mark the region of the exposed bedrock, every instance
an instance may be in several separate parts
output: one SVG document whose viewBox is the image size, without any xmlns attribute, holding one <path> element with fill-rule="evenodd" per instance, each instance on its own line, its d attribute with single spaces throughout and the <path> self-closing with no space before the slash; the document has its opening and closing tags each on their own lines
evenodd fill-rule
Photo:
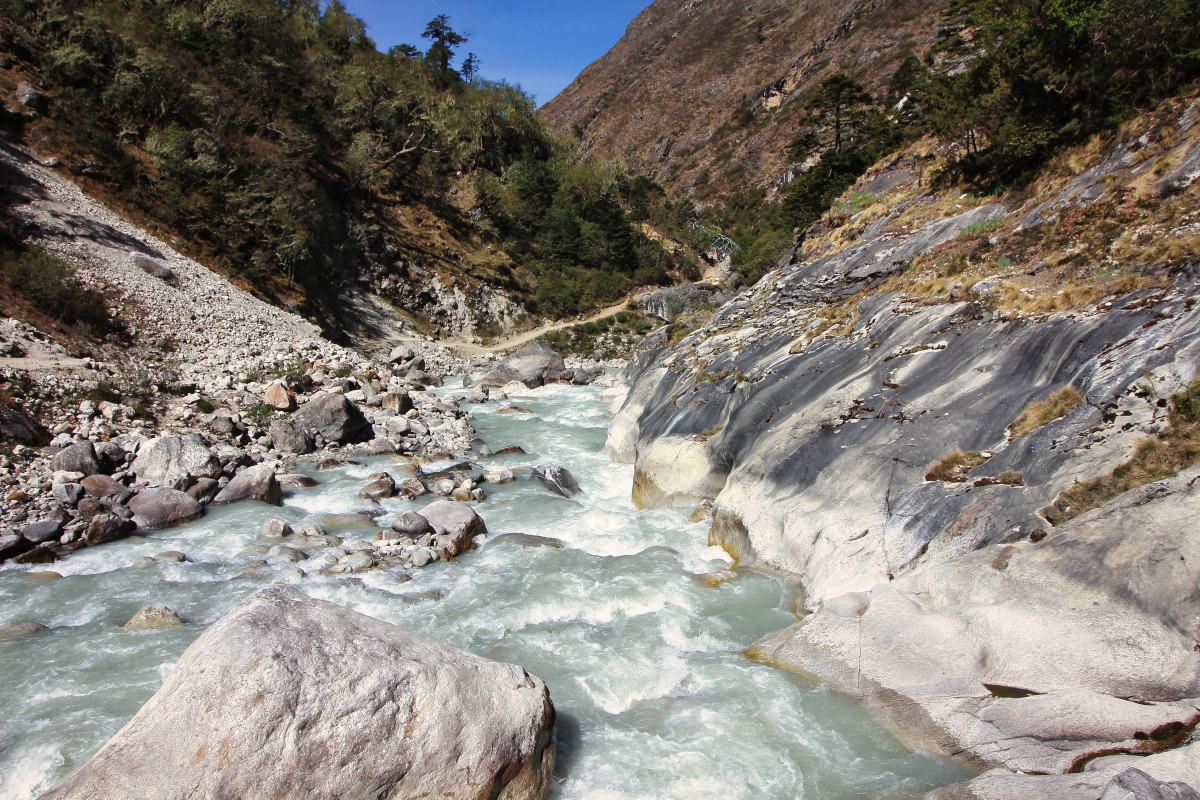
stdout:
<svg viewBox="0 0 1200 800">
<path fill-rule="evenodd" d="M 1196 470 L 1136 492 L 1056 529 L 1038 513 L 1077 481 L 1103 476 L 1132 456 L 1139 441 L 1168 425 L 1169 395 L 1188 386 L 1200 363 L 1200 320 L 1191 273 L 1180 273 L 1167 288 L 1146 289 L 1076 312 L 1006 318 L 968 292 L 961 301 L 934 305 L 868 293 L 874 283 L 989 210 L 981 209 L 907 236 L 873 240 L 812 263 L 783 265 L 677 345 L 640 351 L 614 390 L 607 451 L 635 465 L 635 500 L 650 507 L 712 501 L 711 543 L 723 546 L 745 564 L 761 564 L 799 575 L 810 616 L 758 644 L 760 656 L 820 676 L 870 702 L 913 745 L 962 756 L 978 766 L 1063 774 L 1104 753 L 1146 753 L 1178 746 L 1197 721 L 1197 577 L 1188 565 L 1200 558 L 1200 541 L 1185 521 L 1199 512 L 1189 483 Z M 1083 395 L 1075 410 L 1013 441 L 1008 429 L 1028 405 L 1069 384 Z M 953 450 L 980 451 L 983 461 L 961 482 L 924 480 L 932 465 Z M 866 290 L 866 297 L 832 325 L 815 313 L 832 300 Z M 1200 777 L 1166 772 L 1153 777 L 1200 784 Z"/>
<path fill-rule="evenodd" d="M 1185 742 L 1200 718 L 1200 658 L 1195 650 L 1200 624 L 1200 467 L 1192 467 L 1165 481 L 1132 490 L 1115 501 L 1059 527 L 1043 541 L 992 547 L 918 570 L 895 581 L 825 601 L 817 611 L 791 627 L 761 639 L 750 654 L 809 672 L 870 701 L 899 732 L 931 749 L 960 753 L 979 766 L 1002 766 L 1027 772 L 1060 773 L 1079 771 L 1096 755 L 1153 753 Z"/>
<path fill-rule="evenodd" d="M 43 798 L 187 798 L 210 797 L 336 798 L 444 797 L 513 800 L 541 800 L 554 765 L 554 710 L 544 683 L 517 666 L 489 661 L 430 638 L 301 594 L 291 587 L 273 586 L 251 595 L 201 635 L 183 655 L 159 691 L 92 759 Z"/>
</svg>

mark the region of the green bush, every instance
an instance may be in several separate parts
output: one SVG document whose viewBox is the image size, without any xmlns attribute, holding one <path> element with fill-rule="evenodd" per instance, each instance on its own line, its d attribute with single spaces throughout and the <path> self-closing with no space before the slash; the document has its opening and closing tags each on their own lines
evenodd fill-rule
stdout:
<svg viewBox="0 0 1200 800">
<path fill-rule="evenodd" d="M 93 334 L 108 330 L 112 323 L 102 295 L 83 285 L 75 278 L 73 268 L 51 252 L 36 248 L 25 252 L 0 249 L 0 279 L 42 311 L 66 324 L 87 327 Z"/>
</svg>

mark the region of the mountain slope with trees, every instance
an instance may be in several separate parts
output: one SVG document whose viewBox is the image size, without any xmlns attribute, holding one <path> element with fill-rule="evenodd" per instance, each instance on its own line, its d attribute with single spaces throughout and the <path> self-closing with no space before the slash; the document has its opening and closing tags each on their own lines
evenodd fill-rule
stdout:
<svg viewBox="0 0 1200 800">
<path fill-rule="evenodd" d="M 457 58 L 466 40 L 443 14 L 428 23 L 424 52 L 410 44 L 379 52 L 363 24 L 339 2 L 244 0 L 52 0 L 4 0 L 0 5 L 1 87 L 28 87 L 24 104 L 11 100 L 5 135 L 58 162 L 82 186 L 266 298 L 295 305 L 334 334 L 355 316 L 347 301 L 356 292 L 372 292 L 413 313 L 416 324 L 464 337 L 511 327 L 523 310 L 570 314 L 641 282 L 667 282 L 674 263 L 631 224 L 619 195 L 628 178 L 621 170 L 598 166 L 571 174 L 580 158 L 535 115 L 532 98 L 513 85 L 479 79 L 475 55 Z M 492 197 L 487 211 L 476 202 L 475 179 L 485 175 L 503 184 L 538 171 L 549 210 L 555 197 L 581 191 L 589 200 L 555 206 L 563 225 L 585 227 L 590 257 L 539 237 L 542 217 L 512 216 Z"/>
</svg>

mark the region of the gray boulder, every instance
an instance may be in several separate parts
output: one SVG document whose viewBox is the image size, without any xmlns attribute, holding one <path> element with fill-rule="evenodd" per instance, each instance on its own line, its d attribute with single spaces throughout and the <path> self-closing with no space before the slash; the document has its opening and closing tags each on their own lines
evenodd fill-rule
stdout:
<svg viewBox="0 0 1200 800">
<path fill-rule="evenodd" d="M 51 459 L 51 469 L 55 471 L 77 472 L 87 476 L 101 473 L 101 466 L 93 443 L 85 440 L 71 445 L 58 453 Z"/>
<path fill-rule="evenodd" d="M 389 356 L 388 361 L 393 364 L 410 362 L 414 359 L 416 354 L 410 347 L 403 345 L 398 345 L 391 350 Z"/>
<path fill-rule="evenodd" d="M 475 536 L 487 533 L 486 524 L 470 505 L 461 502 L 441 500 L 434 502 L 422 509 L 421 515 L 427 520 L 430 527 L 449 535 L 455 544 L 459 553 L 473 548 L 473 540 Z"/>
<path fill-rule="evenodd" d="M 195 478 L 219 478 L 222 470 L 221 462 L 209 449 L 203 440 L 196 433 L 182 436 L 168 436 L 150 439 L 141 446 L 131 468 L 139 480 L 151 485 L 183 489 Z"/>
<path fill-rule="evenodd" d="M 52 486 L 52 495 L 54 499 L 69 506 L 75 506 L 86 493 L 84 487 L 78 483 L 63 483 Z"/>
<path fill-rule="evenodd" d="M 268 429 L 273 445 L 278 451 L 288 454 L 302 455 L 313 452 L 315 448 L 313 437 L 299 425 L 292 421 L 278 420 L 272 420 Z"/>
<path fill-rule="evenodd" d="M 198 797 L 302 799 L 440 797 L 539 800 L 544 796 L 554 763 L 554 709 L 544 683 L 516 666 L 490 661 L 421 635 L 304 595 L 288 586 L 271 586 L 248 597 L 207 630 L 183 654 L 157 694 L 88 762 L 43 797 L 49 800 L 118 797 L 129 800 Z"/>
<path fill-rule="evenodd" d="M 163 487 L 144 490 L 130 500 L 127 505 L 133 513 L 133 519 L 140 530 L 157 530 L 167 528 L 197 519 L 204 515 L 204 508 L 199 501 L 187 493 Z"/>
<path fill-rule="evenodd" d="M 113 514 L 98 514 L 89 520 L 84 532 L 84 540 L 90 547 L 126 538 L 136 530 L 136 523 L 130 519 L 126 519 Z"/>
<path fill-rule="evenodd" d="M 175 273 L 169 268 L 157 260 L 143 254 L 135 253 L 132 257 L 135 265 L 151 276 L 161 279 L 168 283 L 174 283 L 177 277 Z"/>
<path fill-rule="evenodd" d="M 211 478 L 198 478 L 186 491 L 187 494 L 203 505 L 209 504 L 220 490 L 220 485 L 218 481 Z"/>
<path fill-rule="evenodd" d="M 405 511 L 391 524 L 391 530 L 400 536 L 414 540 L 431 530 L 428 519 L 415 511 Z M 396 538 L 387 536 L 385 531 L 385 538 Z"/>
<path fill-rule="evenodd" d="M 51 518 L 26 525 L 20 529 L 20 535 L 30 542 L 37 544 L 48 542 L 56 542 L 61 534 L 65 526 L 65 520 L 61 518 Z"/>
<path fill-rule="evenodd" d="M 345 444 L 358 441 L 363 438 L 369 439 L 374 437 L 367 433 L 370 426 L 362 412 L 349 400 L 341 394 L 322 394 L 315 397 L 295 412 L 293 419 L 298 429 L 317 432 L 328 442 L 335 442 Z"/>
<path fill-rule="evenodd" d="M 0 563 L 22 554 L 30 550 L 34 547 L 34 543 L 29 541 L 19 534 L 7 533 L 0 536 Z"/>
<path fill-rule="evenodd" d="M 1200 795 L 1187 783 L 1159 781 L 1137 768 L 1131 768 L 1112 778 L 1100 800 L 1200 800 Z"/>
<path fill-rule="evenodd" d="M 531 474 L 531 479 L 536 480 L 553 493 L 568 498 L 580 494 L 582 490 L 569 471 L 559 465 L 549 465 L 536 467 Z"/>
<path fill-rule="evenodd" d="M 213 505 L 221 505 L 249 499 L 257 500 L 277 506 L 282 504 L 282 490 L 271 467 L 267 463 L 253 467 L 247 468 L 233 478 L 215 497 L 212 502 Z"/>
<path fill-rule="evenodd" d="M 544 340 L 534 340 L 517 352 L 482 374 L 472 377 L 471 384 L 477 387 L 490 387 L 499 388 L 513 381 L 519 381 L 530 387 L 535 387 L 556 381 L 565 369 L 563 358 Z"/>
</svg>

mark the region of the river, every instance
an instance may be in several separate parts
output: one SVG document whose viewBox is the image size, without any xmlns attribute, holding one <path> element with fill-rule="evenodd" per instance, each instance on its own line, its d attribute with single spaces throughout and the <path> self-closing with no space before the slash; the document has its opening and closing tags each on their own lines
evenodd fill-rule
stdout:
<svg viewBox="0 0 1200 800">
<path fill-rule="evenodd" d="M 34 798 L 88 759 L 158 689 L 172 665 L 202 630 L 250 592 L 283 578 L 309 594 L 421 632 L 486 657 L 519 664 L 546 681 L 558 711 L 558 763 L 551 797 L 596 800 L 611 798 L 905 798 L 970 776 L 965 769 L 945 759 L 908 751 L 875 724 L 855 701 L 782 670 L 747 660 L 740 652 L 761 635 L 794 622 L 795 591 L 780 577 L 747 570 L 713 589 L 698 577 L 729 567 L 726 553 L 706 546 L 706 525 L 689 523 L 681 510 L 635 510 L 630 500 L 632 466 L 613 463 L 601 453 L 607 425 L 598 389 L 551 385 L 514 399 L 532 414 L 496 415 L 496 403 L 472 407 L 479 435 L 493 447 L 520 444 L 530 455 L 494 459 L 514 468 L 554 462 L 571 470 L 585 492 L 571 501 L 550 494 L 520 471 L 516 483 L 485 487 L 491 495 L 477 509 L 492 532 L 459 560 L 419 569 L 408 582 L 385 570 L 340 577 L 319 572 L 320 560 L 245 572 L 243 549 L 257 543 L 262 521 L 281 516 L 295 526 L 315 520 L 348 542 L 373 536 L 377 525 L 358 513 L 372 504 L 356 496 L 371 472 L 404 469 L 396 457 L 369 458 L 367 464 L 312 474 L 322 485 L 286 494 L 283 509 L 252 502 L 212 509 L 199 522 L 79 552 L 54 565 L 0 568 L 0 624 L 36 620 L 52 630 L 0 643 L 0 799 Z M 128 630 L 121 625 L 148 602 L 174 608 L 190 624 L 153 630 Z M 182 550 L 192 561 L 132 569 L 135 559 L 167 550 Z M 430 502 L 424 498 L 414 502 L 384 500 L 384 525 L 400 512 Z M 514 531 L 557 542 L 503 535 Z M 51 569 L 62 578 L 38 577 Z"/>
</svg>

